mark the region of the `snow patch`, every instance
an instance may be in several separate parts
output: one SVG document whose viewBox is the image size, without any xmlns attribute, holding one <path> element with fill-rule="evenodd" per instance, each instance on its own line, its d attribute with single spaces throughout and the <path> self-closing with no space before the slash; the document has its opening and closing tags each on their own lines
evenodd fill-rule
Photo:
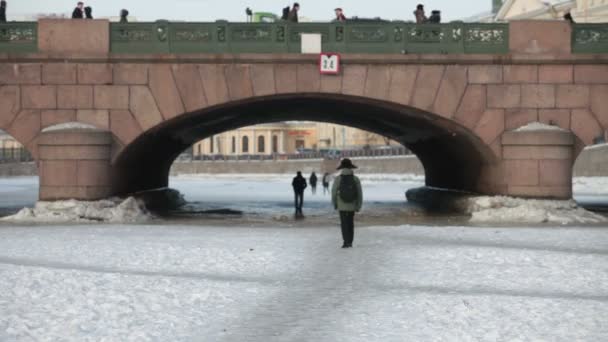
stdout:
<svg viewBox="0 0 608 342">
<path fill-rule="evenodd" d="M 126 200 L 116 199 L 112 199 L 96 201 L 83 201 L 71 200 L 51 202 L 38 201 L 34 208 L 24 208 L 14 215 L 2 218 L 0 220 L 14 222 L 33 222 L 56 223 L 76 222 L 87 223 L 107 222 L 118 223 L 131 223 L 144 222 L 152 218 L 142 201 L 129 196 Z"/>
<path fill-rule="evenodd" d="M 59 124 L 48 127 L 43 129 L 42 132 L 49 132 L 65 130 L 99 130 L 98 128 L 92 125 L 78 122 L 69 122 L 67 123 Z"/>
<path fill-rule="evenodd" d="M 608 221 L 605 217 L 599 215 L 588 211 L 580 207 L 572 200 L 539 200 L 525 199 L 501 196 L 491 197 L 487 196 L 471 197 L 462 199 L 460 205 L 467 214 L 471 214 L 472 216 L 470 221 L 476 223 L 556 223 L 561 224 L 584 223 L 599 223 Z"/>
<path fill-rule="evenodd" d="M 567 131 L 558 126 L 550 125 L 538 122 L 532 122 L 515 130 L 515 132 L 519 132 L 538 131 Z"/>
</svg>

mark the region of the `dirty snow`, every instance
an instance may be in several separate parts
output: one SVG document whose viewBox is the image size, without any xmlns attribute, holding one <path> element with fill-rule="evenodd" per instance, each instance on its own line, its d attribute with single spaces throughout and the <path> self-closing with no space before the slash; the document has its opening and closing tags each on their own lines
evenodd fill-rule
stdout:
<svg viewBox="0 0 608 342">
<path fill-rule="evenodd" d="M 79 222 L 114 222 L 129 223 L 144 222 L 151 218 L 142 202 L 132 197 L 123 200 L 119 199 L 114 199 L 95 201 L 83 201 L 71 200 L 51 202 L 38 201 L 33 208 L 25 208 L 13 215 L 1 218 L 2 221 L 15 222 L 39 222 L 56 223 Z"/>
<path fill-rule="evenodd" d="M 260 228 L 157 226 L 96 226 L 0 228 L 0 341 L 199 341 L 238 342 L 301 341 L 330 342 L 474 341 L 608 341 L 608 229 L 543 228 L 381 227 L 357 229 L 354 250 L 341 250 L 338 224 L 331 227 L 299 228 Z"/>
<path fill-rule="evenodd" d="M 544 123 L 536 122 L 532 122 L 515 130 L 516 132 L 537 131 L 567 131 L 558 126 L 545 124 Z"/>
<path fill-rule="evenodd" d="M 608 221 L 605 217 L 586 210 L 578 206 L 575 201 L 539 200 L 525 199 L 501 196 L 482 196 L 466 198 L 458 201 L 464 202 L 459 207 L 463 207 L 465 212 L 472 215 L 470 221 L 476 223 L 553 223 L 562 224 L 585 223 L 600 223 Z"/>
</svg>

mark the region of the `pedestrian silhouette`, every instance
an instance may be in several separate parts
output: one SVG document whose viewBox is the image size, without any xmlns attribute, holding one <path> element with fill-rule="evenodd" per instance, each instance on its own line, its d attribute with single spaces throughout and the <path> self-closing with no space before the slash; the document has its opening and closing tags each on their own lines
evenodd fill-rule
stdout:
<svg viewBox="0 0 608 342">
<path fill-rule="evenodd" d="M 294 4 L 291 10 L 288 15 L 288 21 L 296 23 L 300 22 L 299 21 L 298 14 L 300 7 L 299 3 L 294 3 Z"/>
<path fill-rule="evenodd" d="M 416 10 L 414 11 L 414 15 L 416 19 L 416 23 L 418 24 L 422 24 L 427 22 L 428 19 L 427 18 L 425 14 L 424 7 L 424 5 L 420 4 L 418 4 Z"/>
<path fill-rule="evenodd" d="M 295 213 L 296 217 L 303 217 L 303 212 L 304 192 L 307 187 L 307 183 L 305 179 L 300 171 L 298 171 L 292 182 L 292 185 L 295 197 Z"/>
<path fill-rule="evenodd" d="M 82 2 L 78 2 L 77 5 L 72 14 L 72 19 L 83 19 L 84 17 L 84 10 L 83 12 L 84 3 Z"/>
<path fill-rule="evenodd" d="M 312 173 L 309 179 L 309 183 L 311 187 L 311 190 L 313 195 L 316 194 L 316 191 L 318 179 L 315 172 L 312 172 Z"/>
<path fill-rule="evenodd" d="M 342 8 L 336 8 L 335 10 L 335 14 L 336 16 L 335 21 L 341 22 L 345 22 L 347 19 L 344 14 Z"/>
<path fill-rule="evenodd" d="M 128 23 L 128 19 L 129 11 L 125 9 L 122 9 L 120 12 L 120 23 Z"/>
<path fill-rule="evenodd" d="M 92 7 L 88 6 L 84 8 L 84 12 L 85 12 L 86 19 L 93 19 L 92 12 Z"/>
<path fill-rule="evenodd" d="M 342 235 L 344 243 L 341 248 L 352 248 L 354 237 L 354 219 L 355 213 L 361 210 L 363 199 L 362 189 L 360 181 L 354 174 L 353 170 L 357 168 L 350 159 L 343 159 L 338 169 L 342 171 L 335 180 L 332 189 L 332 201 L 335 210 L 339 211 L 340 217 Z"/>
<path fill-rule="evenodd" d="M 329 189 L 331 178 L 330 174 L 329 173 L 325 173 L 322 179 L 323 191 L 323 195 L 328 194 L 330 194 L 330 189 Z"/>
<path fill-rule="evenodd" d="M 5 0 L 1 0 L 3 1 L 0 1 L 0 22 L 5 22 L 7 21 L 6 16 L 7 3 Z"/>
</svg>

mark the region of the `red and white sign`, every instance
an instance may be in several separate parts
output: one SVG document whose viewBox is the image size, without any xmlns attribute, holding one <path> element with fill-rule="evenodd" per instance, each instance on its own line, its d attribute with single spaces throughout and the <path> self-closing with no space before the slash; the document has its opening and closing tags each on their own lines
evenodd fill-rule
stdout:
<svg viewBox="0 0 608 342">
<path fill-rule="evenodd" d="M 340 55 L 333 53 L 320 53 L 319 67 L 320 73 L 323 74 L 335 75 L 340 73 Z"/>
</svg>

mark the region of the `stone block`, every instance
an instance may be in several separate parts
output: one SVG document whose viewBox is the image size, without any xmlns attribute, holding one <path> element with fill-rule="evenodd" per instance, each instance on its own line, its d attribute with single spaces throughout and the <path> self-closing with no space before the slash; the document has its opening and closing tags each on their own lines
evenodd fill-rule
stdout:
<svg viewBox="0 0 608 342">
<path fill-rule="evenodd" d="M 296 71 L 297 83 L 296 88 L 298 92 L 303 93 L 318 93 L 320 90 L 320 74 L 317 65 L 309 64 L 304 65 L 297 65 Z"/>
<path fill-rule="evenodd" d="M 535 160 L 573 160 L 573 150 L 571 146 L 538 146 L 512 145 L 510 146 L 503 146 L 502 158 L 506 160 L 515 159 L 522 160 L 526 159 Z"/>
<path fill-rule="evenodd" d="M 55 85 L 76 84 L 76 65 L 67 63 L 48 63 L 42 65 L 42 84 Z"/>
<path fill-rule="evenodd" d="M 538 109 L 509 109 L 505 111 L 505 130 L 513 130 L 526 125 L 529 123 L 536 122 L 538 121 Z"/>
<path fill-rule="evenodd" d="M 574 138 L 571 132 L 558 130 L 544 130 L 540 131 L 513 131 L 505 132 L 502 136 L 502 145 L 513 145 L 536 146 L 540 145 L 559 146 L 572 146 L 574 143 Z"/>
<path fill-rule="evenodd" d="M 112 64 L 94 64 L 78 64 L 78 84 L 104 85 L 109 85 L 113 83 L 113 68 Z"/>
<path fill-rule="evenodd" d="M 87 201 L 93 201 L 107 198 L 111 196 L 112 192 L 110 187 L 93 187 L 81 186 L 83 187 L 75 186 L 62 186 L 58 187 L 52 186 L 40 186 L 39 199 L 45 201 L 52 201 L 73 199 Z"/>
<path fill-rule="evenodd" d="M 342 93 L 346 95 L 360 96 L 364 96 L 365 87 L 365 83 L 367 76 L 367 66 L 361 65 L 349 65 L 343 66 L 342 73 L 343 71 Z"/>
<path fill-rule="evenodd" d="M 42 80 L 41 64 L 22 64 L 24 63 L 16 64 L 2 63 L 0 66 L 0 85 L 41 85 Z"/>
<path fill-rule="evenodd" d="M 94 107 L 93 90 L 93 86 L 79 85 L 63 85 L 57 87 L 57 100 L 59 109 L 91 109 Z"/>
<path fill-rule="evenodd" d="M 98 85 L 94 87 L 94 105 L 96 109 L 129 109 L 129 88 L 126 86 L 118 86 Z"/>
<path fill-rule="evenodd" d="M 80 122 L 92 125 L 100 129 L 109 130 L 109 110 L 77 110 L 77 121 Z"/>
<path fill-rule="evenodd" d="M 469 83 L 474 84 L 499 84 L 503 83 L 503 69 L 501 66 L 487 65 L 474 65 L 469 67 L 468 73 L 468 77 Z"/>
<path fill-rule="evenodd" d="M 61 146 L 39 145 L 38 151 L 40 160 L 71 160 L 75 161 L 86 160 L 110 160 L 111 156 L 111 149 L 110 145 L 71 145 Z M 69 148 L 65 147 L 69 146 Z"/>
<path fill-rule="evenodd" d="M 573 83 L 574 77 L 574 67 L 571 65 L 543 65 L 539 67 L 539 82 L 542 83 L 556 84 L 557 83 L 562 84 Z"/>
<path fill-rule="evenodd" d="M 592 112 L 605 130 L 608 130 L 608 85 L 593 85 L 591 89 L 590 101 L 591 103 L 590 107 Z"/>
<path fill-rule="evenodd" d="M 119 110 L 115 111 L 110 111 L 110 130 L 124 145 L 128 145 L 130 143 L 142 134 L 142 129 L 137 121 L 133 116 L 130 111 L 126 110 L 122 111 Z"/>
<path fill-rule="evenodd" d="M 155 126 L 164 120 L 148 87 L 144 86 L 130 86 L 130 93 L 131 98 L 130 103 L 130 110 L 140 127 L 145 131 Z"/>
<path fill-rule="evenodd" d="M 565 21 L 516 20 L 509 23 L 509 45 L 511 53 L 518 54 L 540 54 L 569 55 L 571 51 L 571 26 Z"/>
<path fill-rule="evenodd" d="M 111 146 L 113 139 L 110 133 L 106 131 L 96 130 L 83 130 L 67 129 L 65 130 L 61 130 L 42 133 L 37 139 L 37 143 L 41 146 L 51 146 L 63 148 L 67 146 Z"/>
<path fill-rule="evenodd" d="M 518 197 L 531 198 L 535 198 L 558 199 L 567 200 L 572 198 L 572 187 L 544 186 L 508 186 L 507 195 Z"/>
<path fill-rule="evenodd" d="M 538 83 L 539 77 L 538 78 L 539 72 L 538 66 L 532 65 L 507 65 L 503 67 L 504 83 L 520 84 L 525 83 Z"/>
<path fill-rule="evenodd" d="M 590 108 L 590 87 L 587 85 L 569 85 L 558 85 L 557 87 L 556 104 L 558 108 Z"/>
<path fill-rule="evenodd" d="M 389 91 L 389 100 L 393 102 L 406 105 L 410 105 L 413 94 L 415 83 L 419 69 L 419 67 L 414 65 L 393 65 L 390 70 L 391 76 L 391 81 Z"/>
<path fill-rule="evenodd" d="M 570 149 L 570 158 L 565 158 L 561 160 L 539 160 L 540 184 L 541 186 L 545 186 L 572 187 L 573 166 L 572 149 Z"/>
<path fill-rule="evenodd" d="M 185 110 L 180 93 L 175 83 L 175 82 L 170 65 L 156 65 L 149 68 L 149 86 L 158 107 L 158 108 L 165 119 L 169 119 L 184 113 Z"/>
<path fill-rule="evenodd" d="M 226 80 L 228 87 L 229 95 L 231 100 L 236 100 L 249 98 L 253 96 L 253 89 L 250 74 L 250 65 L 228 65 L 226 68 Z"/>
<path fill-rule="evenodd" d="M 503 162 L 505 173 L 505 177 L 509 186 L 509 188 L 513 186 L 536 186 L 540 184 L 539 175 L 539 162 L 536 160 L 506 160 Z"/>
<path fill-rule="evenodd" d="M 174 65 L 172 68 L 173 75 L 175 79 L 175 83 L 181 97 L 185 111 L 192 112 L 206 107 L 207 105 L 203 84 L 198 71 L 198 66 L 190 64 L 185 64 L 183 65 Z"/>
<path fill-rule="evenodd" d="M 606 84 L 608 77 L 608 65 L 600 64 L 593 65 L 574 65 L 574 79 L 575 83 L 580 84 Z"/>
<path fill-rule="evenodd" d="M 297 90 L 297 69 L 296 65 L 282 64 L 276 64 L 275 67 L 275 71 L 276 93 L 295 93 Z"/>
<path fill-rule="evenodd" d="M 430 110 L 436 100 L 436 96 L 444 73 L 445 67 L 440 65 L 424 65 L 420 67 L 417 79 L 412 100 L 412 105 L 417 108 L 425 110 Z"/>
<path fill-rule="evenodd" d="M 555 108 L 556 104 L 556 92 L 555 85 L 550 85 L 541 84 L 537 85 L 522 85 L 522 101 L 521 106 L 524 108 Z"/>
<path fill-rule="evenodd" d="M 505 128 L 504 110 L 500 109 L 495 109 L 493 110 L 486 110 L 475 128 L 475 132 L 485 143 L 490 144 L 500 136 L 504 132 Z"/>
<path fill-rule="evenodd" d="M 274 66 L 271 64 L 255 64 L 251 66 L 251 75 L 253 87 L 253 91 L 255 96 L 264 96 L 276 94 L 275 81 Z"/>
<path fill-rule="evenodd" d="M 206 64 L 204 65 L 200 65 L 199 68 L 208 105 L 210 106 L 229 101 L 230 97 L 229 98 L 228 88 L 224 71 L 225 71 L 225 65 Z"/>
<path fill-rule="evenodd" d="M 325 93 L 336 94 L 340 94 L 342 87 L 342 75 L 320 75 L 321 88 L 321 92 Z"/>
<path fill-rule="evenodd" d="M 583 109 L 573 109 L 571 115 L 571 130 L 578 138 L 582 140 L 585 144 L 590 145 L 594 143 L 594 139 L 604 135 L 604 131 L 595 117 L 590 111 Z"/>
<path fill-rule="evenodd" d="M 389 89 L 391 81 L 390 66 L 374 65 L 370 65 L 368 68 L 366 80 L 365 85 L 365 91 L 364 93 L 366 97 L 371 98 L 382 100 L 385 100 L 389 98 Z"/>
<path fill-rule="evenodd" d="M 14 119 L 19 112 L 21 107 L 20 90 L 19 86 L 0 86 L 0 129 L 9 125 Z"/>
<path fill-rule="evenodd" d="M 570 130 L 570 118 L 571 114 L 569 109 L 539 109 L 539 121 L 546 124 L 553 125 L 563 128 L 563 129 Z"/>
<path fill-rule="evenodd" d="M 22 110 L 17 116 L 10 126 L 5 129 L 10 135 L 23 145 L 27 145 L 37 136 L 41 129 L 41 125 L 40 110 Z"/>
<path fill-rule="evenodd" d="M 82 20 L 60 19 L 38 19 L 38 46 L 40 52 L 60 54 L 64 55 L 73 54 L 104 55 L 110 52 L 110 28 L 108 20 Z"/>
<path fill-rule="evenodd" d="M 487 104 L 488 108 L 520 108 L 522 95 L 521 86 L 519 85 L 487 85 Z"/>
<path fill-rule="evenodd" d="M 467 66 L 462 66 L 450 65 L 452 66 L 447 66 L 435 100 L 433 112 L 447 118 L 452 118 L 458 108 L 467 87 Z"/>
<path fill-rule="evenodd" d="M 77 173 L 77 186 L 86 186 L 107 187 L 111 186 L 111 168 L 109 160 L 85 160 L 77 162 L 78 166 Z"/>
<path fill-rule="evenodd" d="M 65 186 L 76 185 L 78 169 L 77 161 L 71 160 L 46 160 L 46 159 L 39 162 L 40 184 L 42 186 L 59 186 L 57 187 Z"/>
<path fill-rule="evenodd" d="M 41 113 L 41 128 L 45 129 L 44 128 L 60 124 L 76 121 L 76 110 L 43 110 Z"/>
<path fill-rule="evenodd" d="M 27 109 L 57 109 L 57 86 L 52 86 L 46 85 L 44 86 L 22 86 L 21 91 L 22 108 Z"/>
<path fill-rule="evenodd" d="M 114 84 L 119 85 L 144 85 L 148 84 L 148 70 L 149 66 L 146 64 L 136 64 L 122 63 L 118 63 L 113 65 L 113 78 Z"/>
<path fill-rule="evenodd" d="M 469 85 L 466 90 L 460 105 L 454 116 L 455 119 L 469 129 L 474 129 L 486 109 L 486 98 L 487 90 L 485 85 Z"/>
</svg>

